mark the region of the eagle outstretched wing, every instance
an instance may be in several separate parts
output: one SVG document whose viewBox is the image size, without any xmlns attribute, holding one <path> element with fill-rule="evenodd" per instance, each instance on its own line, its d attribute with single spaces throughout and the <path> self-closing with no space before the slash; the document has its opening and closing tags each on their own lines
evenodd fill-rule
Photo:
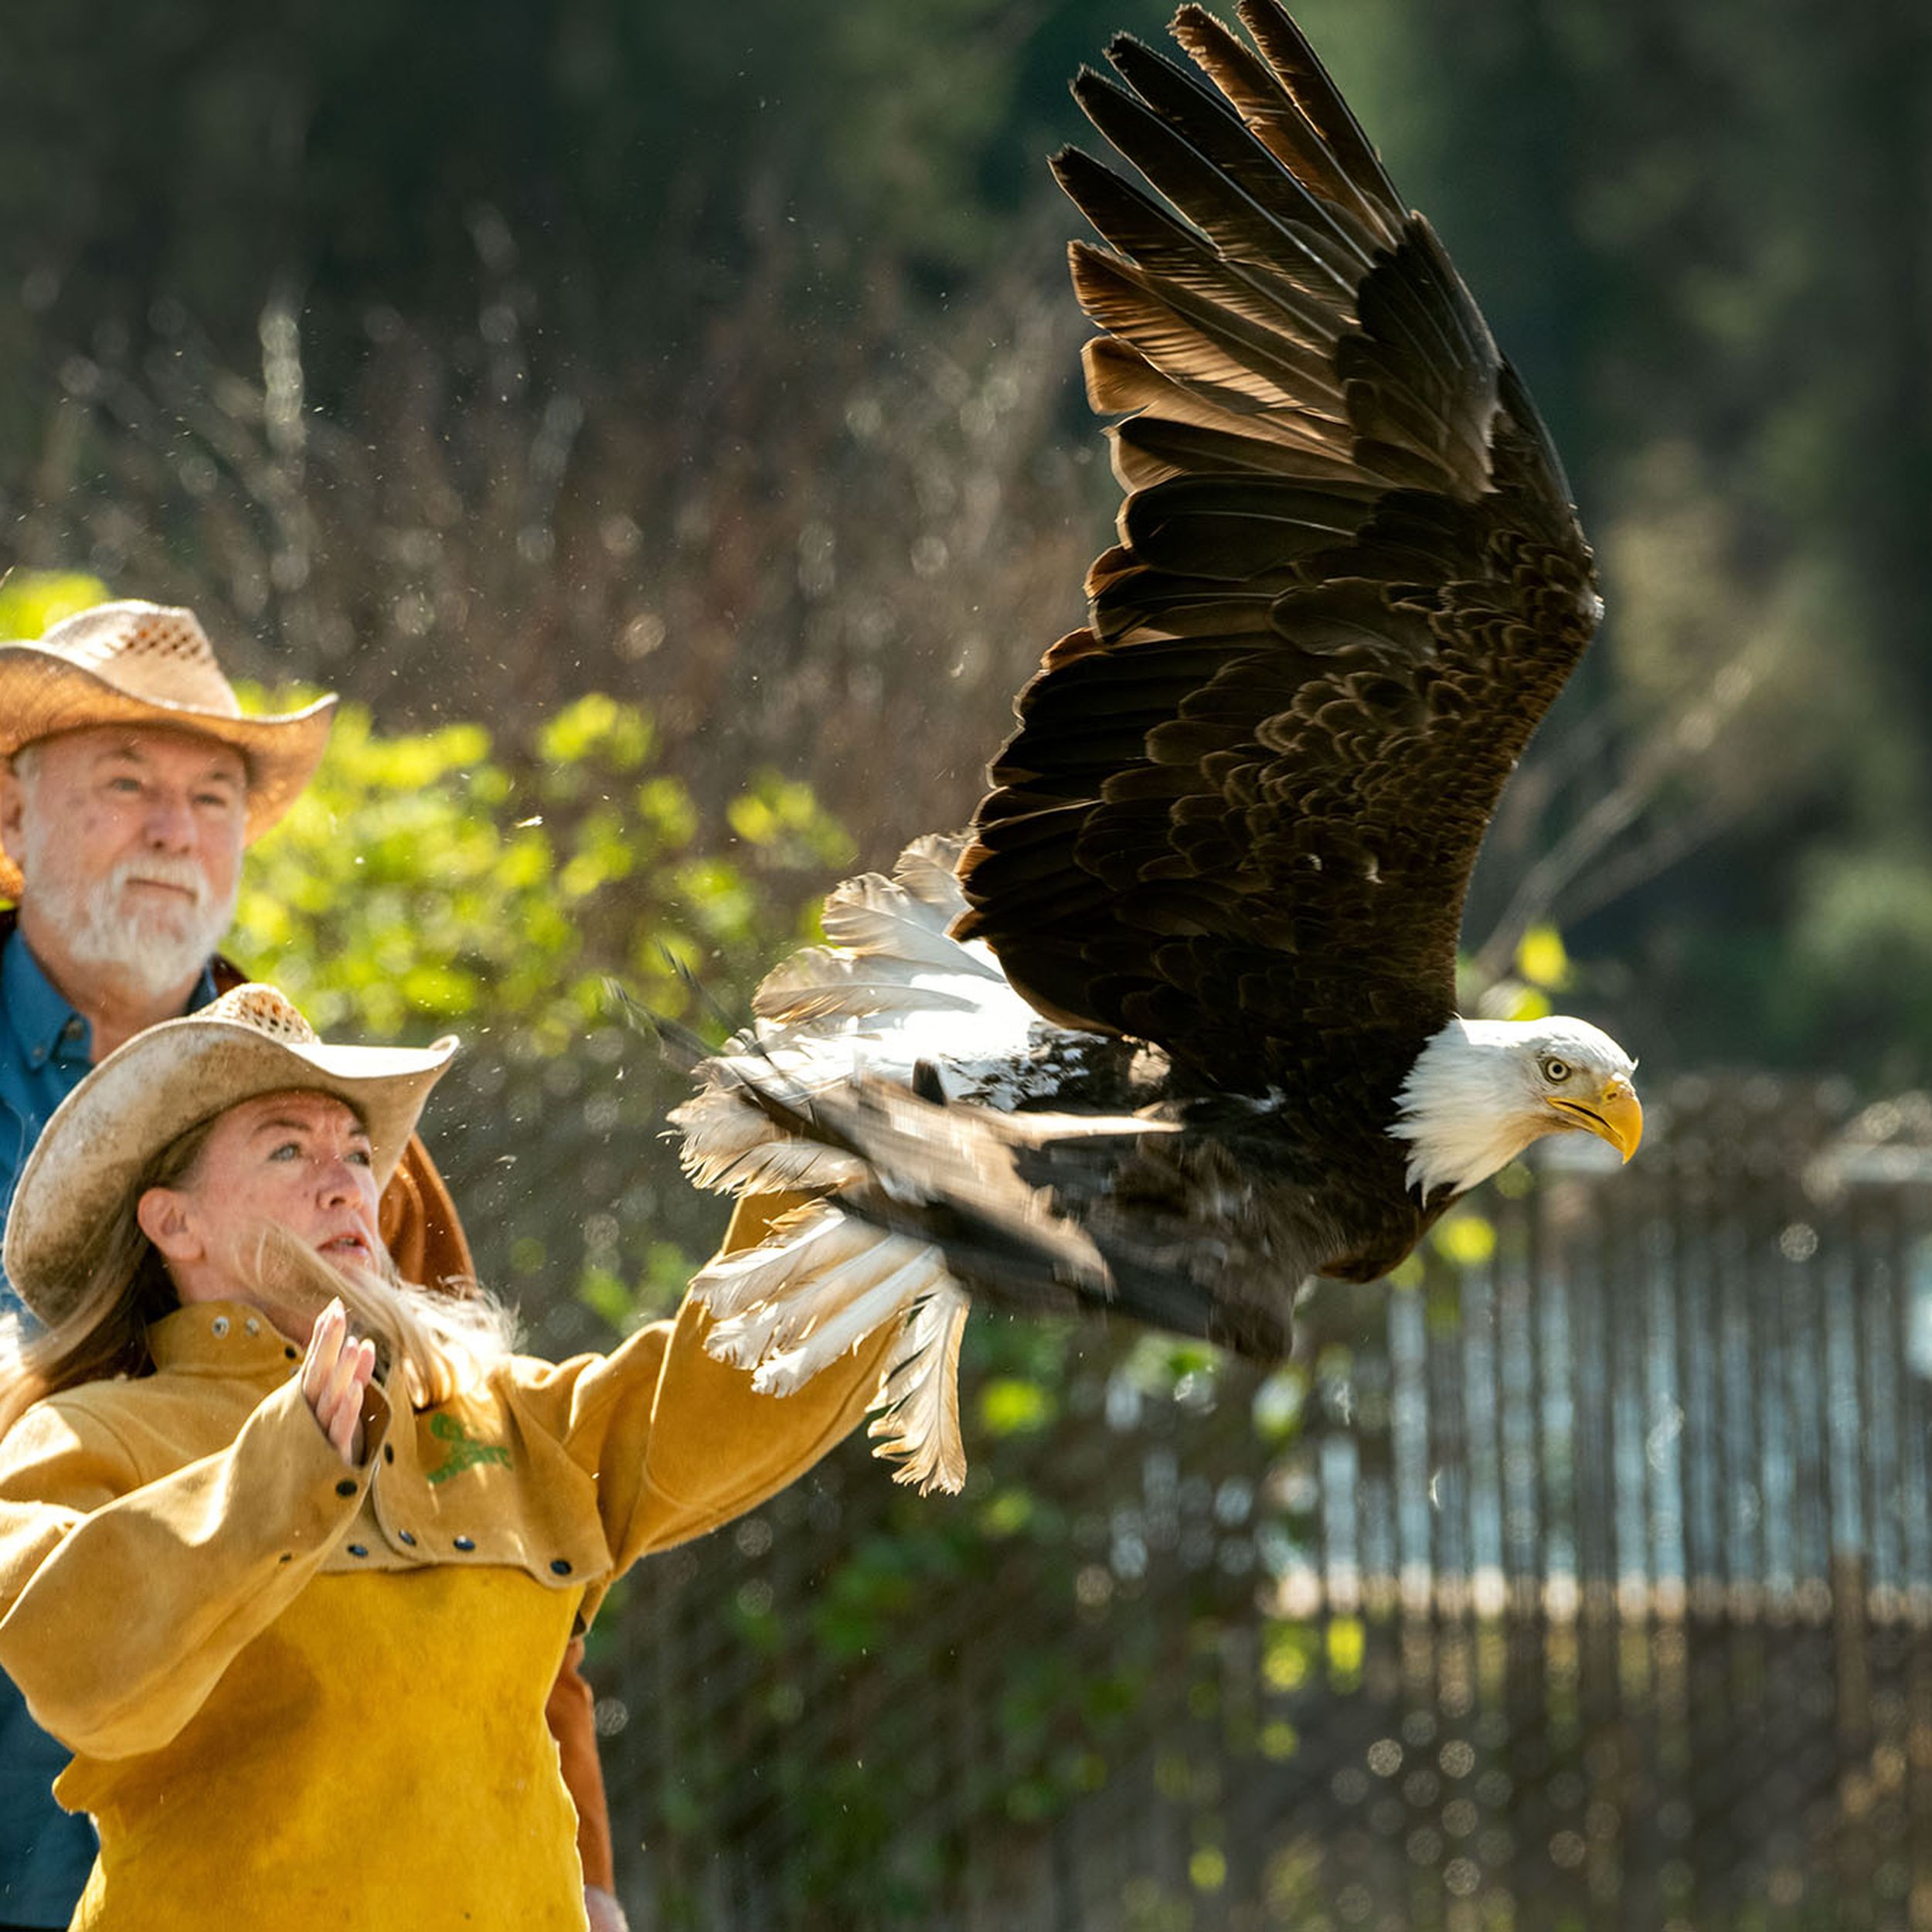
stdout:
<svg viewBox="0 0 1932 1932">
<path fill-rule="evenodd" d="M 1105 332 L 1086 349 L 1088 395 L 1097 411 L 1126 414 L 1111 434 L 1126 495 L 1116 546 L 1089 571 L 1090 625 L 1056 644 L 1019 701 L 1019 728 L 995 764 L 960 875 L 971 908 L 954 930 L 989 943 L 1015 986 L 1065 1024 L 1155 1040 L 1203 1085 L 1246 1092 L 1375 1070 L 1379 1039 L 1402 1065 L 1453 1011 L 1454 954 L 1469 872 L 1496 801 L 1526 742 L 1587 645 L 1600 615 L 1590 558 L 1543 426 L 1427 221 L 1404 209 L 1373 151 L 1298 31 L 1274 0 L 1243 0 L 1239 11 L 1260 53 L 1192 5 L 1172 25 L 1205 80 L 1125 36 L 1108 53 L 1124 86 L 1090 71 L 1074 87 L 1089 119 L 1171 208 L 1076 149 L 1056 158 L 1056 174 L 1110 247 L 1073 245 L 1073 280 L 1085 313 Z"/>
<path fill-rule="evenodd" d="M 1627 1053 L 1583 1021 L 1464 1021 L 1454 1014 L 1455 951 L 1470 871 L 1502 785 L 1596 627 L 1592 565 L 1542 424 L 1430 228 L 1403 206 L 1350 114 L 1276 0 L 1243 0 L 1253 48 L 1191 5 L 1173 22 L 1196 73 L 1123 37 L 1110 50 L 1119 83 L 1087 73 L 1075 90 L 1088 116 L 1148 187 L 1070 151 L 1056 171 L 1108 245 L 1073 249 L 1076 292 L 1102 333 L 1086 352 L 1090 399 L 1109 414 L 1125 498 L 1117 544 L 1089 572 L 1090 623 L 1053 647 L 1029 687 L 956 872 L 937 841 L 910 848 L 895 878 L 848 881 L 828 903 L 828 946 L 798 954 L 760 989 L 756 1028 L 703 1066 L 702 1090 L 675 1114 L 694 1179 L 744 1193 L 782 1186 L 818 1196 L 747 1256 L 714 1263 L 693 1287 L 718 1320 L 707 1345 L 780 1393 L 845 1356 L 859 1332 L 898 1319 L 906 1338 L 879 1396 L 886 1447 L 910 1481 L 956 1488 L 965 1468 L 954 1374 L 968 1301 L 1117 1312 L 1271 1359 L 1288 1347 L 1294 1294 L 1311 1272 L 1366 1281 L 1394 1267 L 1447 1205 L 1545 1134 L 1588 1130 L 1630 1155 L 1642 1128 Z"/>
</svg>

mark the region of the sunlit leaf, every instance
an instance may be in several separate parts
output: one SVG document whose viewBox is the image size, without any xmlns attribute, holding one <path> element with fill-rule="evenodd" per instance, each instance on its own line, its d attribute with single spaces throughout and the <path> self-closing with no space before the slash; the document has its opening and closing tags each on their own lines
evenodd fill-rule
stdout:
<svg viewBox="0 0 1932 1932">
<path fill-rule="evenodd" d="M 1012 1378 L 999 1378 L 988 1382 L 980 1392 L 981 1420 L 989 1433 L 1002 1436 L 1043 1427 L 1052 1418 L 1055 1406 L 1047 1389 L 1040 1383 Z"/>
<path fill-rule="evenodd" d="M 1568 983 L 1571 969 L 1566 951 L 1559 930 L 1550 924 L 1537 924 L 1528 929 L 1518 944 L 1515 957 L 1515 970 L 1521 978 L 1540 988 L 1559 991 Z"/>
<path fill-rule="evenodd" d="M 1337 1678 L 1348 1679 L 1359 1675 L 1366 1652 L 1366 1633 L 1360 1619 L 1352 1617 L 1335 1617 L 1328 1624 L 1325 1634 L 1326 1655 L 1330 1672 Z"/>
<path fill-rule="evenodd" d="M 995 1539 L 1009 1537 L 1026 1526 L 1034 1514 L 1034 1502 L 1030 1493 L 1022 1487 L 1009 1487 L 1001 1490 L 983 1505 L 978 1514 L 980 1526 L 983 1534 Z"/>
<path fill-rule="evenodd" d="M 1440 1222 L 1432 1233 L 1432 1244 L 1444 1259 L 1456 1267 L 1474 1267 L 1489 1261 L 1496 1250 L 1497 1237 L 1493 1223 L 1474 1211 L 1464 1209 Z"/>
<path fill-rule="evenodd" d="M 1189 1866 L 1189 1880 L 1196 1889 L 1211 1893 L 1219 1891 L 1225 1884 L 1227 1875 L 1227 1862 L 1225 1854 L 1217 1848 L 1205 1847 L 1196 1850 L 1191 1855 Z"/>
<path fill-rule="evenodd" d="M 36 640 L 56 623 L 109 599 L 112 593 L 102 580 L 83 573 L 14 569 L 0 580 L 0 639 Z"/>
</svg>

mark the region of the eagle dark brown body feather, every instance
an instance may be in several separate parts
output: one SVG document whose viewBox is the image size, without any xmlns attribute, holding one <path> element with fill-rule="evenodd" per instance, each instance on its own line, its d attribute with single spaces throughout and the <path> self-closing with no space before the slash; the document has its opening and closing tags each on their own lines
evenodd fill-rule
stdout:
<svg viewBox="0 0 1932 1932">
<path fill-rule="evenodd" d="M 867 1183 L 840 1194 L 841 1203 L 879 1229 L 943 1249 L 948 1271 L 971 1290 L 1026 1311 L 1074 1314 L 1083 1308 L 1116 1313 L 1269 1361 L 1289 1352 L 1294 1296 L 1310 1274 L 1366 1282 L 1396 1265 L 1454 1198 L 1445 1188 L 1423 1199 L 1406 1185 L 1398 1143 L 1351 1115 L 1346 1100 L 1309 1106 L 1233 1094 L 1182 1098 L 1167 1080 L 1131 1096 L 1142 1104 L 1131 1117 L 1117 1102 L 1083 1118 L 1063 1114 L 1070 1097 L 1062 1089 L 1042 1098 L 1054 1111 L 1051 1131 L 1035 1132 L 1030 1104 L 1003 1114 L 920 1097 L 913 1083 L 860 1076 L 824 1094 L 785 1121 L 798 1134 L 857 1153 L 880 1175 L 917 1178 L 917 1187 Z"/>
</svg>

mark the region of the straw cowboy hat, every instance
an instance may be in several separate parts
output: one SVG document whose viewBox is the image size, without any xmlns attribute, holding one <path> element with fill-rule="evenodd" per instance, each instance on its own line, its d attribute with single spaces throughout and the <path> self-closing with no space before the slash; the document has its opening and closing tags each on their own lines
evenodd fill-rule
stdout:
<svg viewBox="0 0 1932 1932">
<path fill-rule="evenodd" d="M 248 770 L 244 840 L 250 843 L 278 821 L 308 782 L 323 753 L 336 700 L 332 695 L 292 713 L 246 717 L 197 618 L 187 609 L 120 600 L 94 607 L 51 627 L 39 641 L 0 642 L 0 757 L 8 757 L 35 740 L 78 729 L 122 724 L 175 728 L 212 737 L 240 752 Z M 18 897 L 22 882 L 16 865 L 0 846 L 0 896 Z"/>
<path fill-rule="evenodd" d="M 57 1107 L 32 1151 L 17 1187 L 0 1253 L 8 1279 L 27 1307 L 45 1323 L 58 1321 L 77 1299 L 97 1240 L 133 1209 L 135 1191 L 150 1162 L 185 1132 L 244 1100 L 289 1090 L 315 1090 L 338 1097 L 356 1111 L 370 1136 L 372 1165 L 379 1190 L 389 1181 L 430 1091 L 457 1047 L 453 1036 L 422 1049 L 338 1045 L 321 1042 L 299 1012 L 274 987 L 241 985 L 190 1016 L 162 1022 L 130 1039 L 93 1070 Z"/>
</svg>

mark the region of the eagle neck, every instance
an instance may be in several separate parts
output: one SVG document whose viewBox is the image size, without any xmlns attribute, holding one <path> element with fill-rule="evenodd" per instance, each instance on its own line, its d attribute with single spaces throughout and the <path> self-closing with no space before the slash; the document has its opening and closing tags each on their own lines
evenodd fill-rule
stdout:
<svg viewBox="0 0 1932 1932">
<path fill-rule="evenodd" d="M 1508 1165 L 1536 1139 L 1537 1129 L 1522 1110 L 1519 1073 L 1510 1056 L 1501 1049 L 1492 1028 L 1454 1016 L 1424 1044 L 1398 1094 L 1398 1112 L 1389 1134 L 1407 1145 L 1406 1181 L 1425 1201 L 1469 1189 Z"/>
</svg>

